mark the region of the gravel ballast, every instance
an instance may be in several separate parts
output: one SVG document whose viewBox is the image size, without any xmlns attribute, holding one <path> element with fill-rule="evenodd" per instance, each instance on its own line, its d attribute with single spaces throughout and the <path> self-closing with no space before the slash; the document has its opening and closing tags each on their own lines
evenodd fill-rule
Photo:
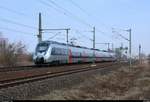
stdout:
<svg viewBox="0 0 150 102">
<path fill-rule="evenodd" d="M 43 80 L 34 82 L 28 83 L 21 85 L 13 87 L 10 87 L 5 89 L 1 89 L 0 92 L 1 98 L 2 100 L 4 96 L 15 100 L 26 100 L 31 99 L 37 96 L 41 96 L 49 93 L 57 89 L 69 88 L 73 86 L 83 82 L 84 80 L 89 78 L 91 75 L 98 74 L 106 74 L 108 72 L 108 69 L 109 69 L 109 72 L 110 71 L 118 67 L 113 67 L 115 68 L 109 68 L 108 67 L 106 71 L 106 69 L 96 70 L 85 72 L 77 73 L 69 75 L 57 77 Z"/>
</svg>

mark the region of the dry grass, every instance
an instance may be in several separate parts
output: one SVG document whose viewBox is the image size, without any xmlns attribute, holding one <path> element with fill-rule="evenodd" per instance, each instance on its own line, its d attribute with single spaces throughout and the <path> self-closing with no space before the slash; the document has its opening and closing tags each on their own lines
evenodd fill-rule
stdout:
<svg viewBox="0 0 150 102">
<path fill-rule="evenodd" d="M 111 73 L 107 75 L 94 75 L 88 79 L 87 79 L 82 83 L 79 85 L 75 86 L 70 89 L 66 89 L 58 90 L 52 92 L 48 95 L 42 96 L 35 99 L 42 99 L 55 100 L 59 99 L 66 100 L 76 100 L 81 99 L 85 100 L 92 99 L 132 99 L 150 99 L 150 67 L 146 64 L 145 64 L 141 66 L 135 66 L 131 69 L 125 68 L 123 67 L 118 70 Z"/>
</svg>

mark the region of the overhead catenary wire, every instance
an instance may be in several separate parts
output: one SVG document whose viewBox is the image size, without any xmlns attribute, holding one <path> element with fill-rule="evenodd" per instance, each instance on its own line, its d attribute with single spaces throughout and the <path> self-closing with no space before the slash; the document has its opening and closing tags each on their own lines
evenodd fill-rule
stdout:
<svg viewBox="0 0 150 102">
<path fill-rule="evenodd" d="M 92 25 L 88 23 L 79 17 L 75 15 L 71 12 L 59 5 L 53 1 L 51 0 L 47 0 L 48 2 L 54 5 L 61 10 L 58 11 L 63 10 L 63 15 L 65 12 L 65 15 L 70 17 L 75 20 L 89 27 L 92 27 Z M 62 13 L 62 12 L 61 11 L 61 13 Z"/>
<path fill-rule="evenodd" d="M 85 13 L 86 15 L 90 16 L 92 16 L 85 11 L 87 10 L 85 10 L 78 5 L 77 3 L 72 0 L 69 0 L 69 2 L 71 2 L 74 6 L 78 7 L 81 11 Z M 99 29 L 96 29 L 103 34 L 108 34 L 104 32 Z M 103 24 L 103 25 L 107 26 L 104 24 Z"/>
<path fill-rule="evenodd" d="M 109 35 L 107 34 L 109 33 L 106 33 L 97 28 L 96 31 L 99 32 L 104 35 L 112 39 L 113 38 Z M 113 36 L 113 35 L 112 34 L 112 36 Z"/>
<path fill-rule="evenodd" d="M 0 29 L 1 29 L 14 32 L 20 33 L 25 35 L 36 36 L 31 33 L 18 30 L 12 29 L 13 28 L 4 27 L 0 27 Z"/>
<path fill-rule="evenodd" d="M 53 36 L 48 39 L 52 39 L 59 35 L 61 32 L 56 33 L 54 36 Z"/>
<path fill-rule="evenodd" d="M 11 8 L 10 8 L 0 5 L 0 9 L 10 12 L 10 13 L 18 15 L 20 17 L 21 16 L 25 18 L 25 19 L 29 19 L 31 21 L 32 20 L 33 22 L 33 18 L 32 18 L 28 15 L 27 14 L 22 12 L 22 11 L 15 10 Z"/>
<path fill-rule="evenodd" d="M 78 8 L 80 9 L 80 11 L 84 12 L 88 17 L 92 17 L 93 14 L 89 14 L 87 11 L 74 1 L 72 0 L 68 0 L 68 1 Z M 111 29 L 112 27 L 107 25 L 103 23 L 99 23 L 102 25 L 106 27 L 107 28 Z M 96 19 L 95 17 L 94 19 Z"/>
<path fill-rule="evenodd" d="M 0 18 L 0 22 L 1 21 L 13 24 L 24 27 L 32 29 L 38 29 L 38 28 L 28 25 L 23 24 L 18 22 L 7 19 L 3 18 Z"/>
<path fill-rule="evenodd" d="M 89 32 L 89 33 L 94 31 L 87 31 L 89 30 L 85 31 L 81 31 L 77 29 L 73 29 L 83 37 L 81 38 L 84 38 L 88 40 L 93 41 L 93 39 L 89 37 L 82 33 L 83 32 Z M 107 35 L 107 37 L 111 37 L 109 36 L 107 34 L 107 33 L 104 32 L 98 29 L 97 28 L 97 32 L 99 32 L 105 35 L 106 38 L 106 36 Z"/>
<path fill-rule="evenodd" d="M 87 39 L 91 41 L 94 41 L 92 39 L 83 34 L 78 30 L 74 30 L 82 36 L 82 37 Z"/>
<path fill-rule="evenodd" d="M 58 12 L 63 12 L 64 16 L 65 15 L 67 14 L 65 13 L 61 10 L 46 2 L 41 0 L 38 0 L 36 1 L 50 8 L 51 7 Z"/>
<path fill-rule="evenodd" d="M 70 2 L 75 6 L 81 10 L 83 12 L 90 17 L 91 17 L 93 16 L 85 11 L 87 10 L 84 9 L 74 1 L 72 0 L 67 0 Z M 100 23 L 107 28 L 111 29 L 112 27 L 107 25 L 103 23 Z M 101 32 L 103 34 L 108 34 L 104 32 L 97 28 L 98 32 Z"/>
<path fill-rule="evenodd" d="M 60 9 L 57 8 L 55 7 L 55 10 L 57 10 L 58 12 L 63 12 L 64 15 L 68 16 L 68 14 L 67 13 L 71 14 L 71 12 L 68 12 L 69 11 L 60 6 L 53 1 L 51 0 L 47 0 L 53 3 L 53 4 L 55 4 L 55 6 L 59 7 Z M 8 11 L 13 13 L 15 13 L 19 15 L 23 15 L 26 16 L 27 15 L 23 13 L 0 5 L 0 8 Z M 10 22 L 10 20 L 6 20 L 6 19 L 5 20 L 3 19 L 3 21 L 19 25 L 21 26 L 27 27 L 32 29 L 38 29 L 34 27 L 32 27 L 28 25 L 22 24 L 12 21 Z M 71 0 L 70 2 L 72 2 L 74 5 L 76 5 L 77 7 L 80 8 L 80 10 L 82 10 L 84 12 L 85 10 L 79 6 L 77 3 Z M 47 5 L 47 6 L 52 6 L 52 5 L 50 5 L 50 3 L 46 3 L 40 0 L 37 0 L 45 5 Z M 64 12 L 65 10 L 67 13 Z M 89 25 L 86 23 L 86 25 Z M 84 23 L 85 24 L 85 22 Z M 101 32 L 102 33 L 102 31 Z M 61 10 L 62 9 L 62 10 Z M 83 23 L 83 22 L 82 22 Z M 104 34 L 104 33 L 103 34 Z"/>
<path fill-rule="evenodd" d="M 42 1 L 44 0 L 40 0 L 37 2 L 39 2 L 50 8 L 52 8 L 56 10 L 56 11 L 64 14 L 65 16 L 70 17 L 75 20 L 91 28 L 93 28 L 93 26 L 86 22 L 82 20 L 75 15 L 71 12 L 59 5 L 53 1 L 51 0 L 46 0 L 49 2 Z M 104 35 L 106 35 L 108 34 L 102 31 L 98 28 L 96 30 Z M 109 36 L 111 39 L 113 38 Z M 55 7 L 54 8 L 54 6 L 55 6 Z M 108 37 L 108 36 L 107 35 L 107 37 Z"/>
<path fill-rule="evenodd" d="M 69 12 L 69 14 L 73 15 L 72 14 L 72 13 L 67 10 L 59 5 L 53 1 L 51 0 L 47 0 L 53 4 L 58 8 L 60 8 L 59 12 L 61 12 L 61 10 L 64 10 L 66 12 L 68 12 L 66 13 L 64 13 L 67 17 Z M 79 5 L 71 0 L 69 1 L 73 3 L 73 4 L 77 6 L 78 5 L 78 8 L 82 9 L 82 12 L 83 10 L 84 9 L 79 6 Z M 102 33 L 102 34 L 106 35 L 107 33 L 104 32 L 97 28 L 98 32 Z M 86 25 L 88 25 L 87 22 Z M 90 27 L 92 27 L 91 24 Z M 57 11 L 58 11 L 58 10 L 57 9 Z M 84 24 L 85 24 L 85 23 L 84 22 Z M 104 25 L 104 24 L 103 23 L 103 25 Z M 110 37 L 110 36 L 109 35 L 109 37 Z M 112 37 L 111 36 L 111 38 L 112 38 Z"/>
<path fill-rule="evenodd" d="M 93 28 L 93 26 L 86 22 L 82 20 L 72 13 L 66 9 L 59 5 L 53 1 L 51 0 L 46 0 L 50 2 L 49 3 L 41 0 L 37 1 L 39 2 L 46 6 L 50 8 L 52 7 L 54 9 L 58 12 L 60 12 L 64 14 L 65 16 L 70 17 L 75 20 L 91 28 Z M 97 28 L 98 31 L 105 35 L 107 34 L 105 33 L 99 29 Z M 54 5 L 50 5 L 50 3 L 52 4 Z M 55 7 L 54 8 L 54 6 L 55 6 Z M 109 37 L 110 37 L 110 36 L 109 35 Z"/>
<path fill-rule="evenodd" d="M 71 12 L 59 5 L 53 1 L 51 0 L 46 0 L 50 2 L 57 7 L 65 11 L 65 13 L 66 11 L 68 15 L 69 14 L 75 19 L 83 24 L 88 25 L 86 26 L 93 27 L 91 25 L 77 16 L 75 15 Z"/>
<path fill-rule="evenodd" d="M 118 32 L 113 29 L 115 28 L 112 28 L 112 33 L 114 33 L 118 35 L 120 37 L 128 41 L 129 41 L 129 39 L 125 37 L 121 34 Z M 119 29 L 117 30 L 125 31 L 127 30 Z"/>
<path fill-rule="evenodd" d="M 88 16 L 92 16 L 88 13 L 86 13 L 88 12 L 84 9 L 74 1 L 72 0 L 68 0 L 68 1 L 78 8 Z"/>
<path fill-rule="evenodd" d="M 25 13 L 14 10 L 0 5 L 0 9 L 2 9 L 8 11 L 12 13 L 14 13 L 21 16 L 26 16 L 27 18 L 27 15 Z"/>
</svg>

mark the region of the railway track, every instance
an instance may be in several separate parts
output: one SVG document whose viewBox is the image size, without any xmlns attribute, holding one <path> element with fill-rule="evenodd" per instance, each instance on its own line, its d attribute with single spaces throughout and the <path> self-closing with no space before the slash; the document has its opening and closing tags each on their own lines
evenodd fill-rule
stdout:
<svg viewBox="0 0 150 102">
<path fill-rule="evenodd" d="M 5 67 L 0 67 L 0 72 L 6 72 L 13 71 L 26 70 L 36 67 L 35 65 L 31 65 L 27 66 L 19 66 Z"/>
<path fill-rule="evenodd" d="M 19 77 L 12 79 L 8 79 L 0 80 L 0 89 L 6 88 L 8 87 L 15 86 L 26 83 L 31 82 L 42 80 L 44 79 L 57 77 L 62 76 L 68 75 L 76 73 L 84 72 L 89 71 L 100 69 L 104 69 L 108 67 L 110 67 L 115 65 L 119 66 L 117 65 L 121 65 L 117 63 L 108 63 L 106 64 L 95 66 L 85 66 L 81 68 L 70 69 L 61 71 L 52 72 L 48 72 L 35 75 L 29 76 Z"/>
<path fill-rule="evenodd" d="M 31 70 L 36 68 L 37 69 L 44 68 L 57 67 L 55 66 L 59 67 L 63 67 L 61 66 L 66 67 L 64 66 L 68 67 L 66 66 L 80 65 L 89 64 L 91 63 L 82 63 L 78 64 L 65 64 L 53 65 L 55 64 L 51 65 L 38 65 L 40 66 L 34 65 L 23 66 L 19 66 L 5 67 L 0 67 L 0 72 L 9 72 L 16 71 L 27 70 Z M 101 62 L 104 63 L 108 63 L 106 62 Z"/>
</svg>

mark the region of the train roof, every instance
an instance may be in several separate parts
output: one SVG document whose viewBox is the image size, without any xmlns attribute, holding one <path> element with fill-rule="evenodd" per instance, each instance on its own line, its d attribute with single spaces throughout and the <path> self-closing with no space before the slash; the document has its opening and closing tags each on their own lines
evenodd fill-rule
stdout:
<svg viewBox="0 0 150 102">
<path fill-rule="evenodd" d="M 108 51 L 96 49 L 84 47 L 82 46 L 78 46 L 70 44 L 68 44 L 69 46 L 74 47 L 87 49 L 92 50 L 104 52 L 108 52 Z M 43 41 L 40 43 L 44 43 L 55 44 L 63 45 L 67 46 L 67 44 L 54 41 Z"/>
<path fill-rule="evenodd" d="M 40 43 L 44 43 L 55 44 L 63 45 L 67 46 L 67 44 L 54 41 L 43 41 Z M 74 47 L 87 49 L 93 50 L 93 48 L 89 48 L 81 46 L 71 45 L 73 44 L 68 44 L 69 46 Z M 96 48 L 95 50 L 97 50 Z"/>
</svg>

